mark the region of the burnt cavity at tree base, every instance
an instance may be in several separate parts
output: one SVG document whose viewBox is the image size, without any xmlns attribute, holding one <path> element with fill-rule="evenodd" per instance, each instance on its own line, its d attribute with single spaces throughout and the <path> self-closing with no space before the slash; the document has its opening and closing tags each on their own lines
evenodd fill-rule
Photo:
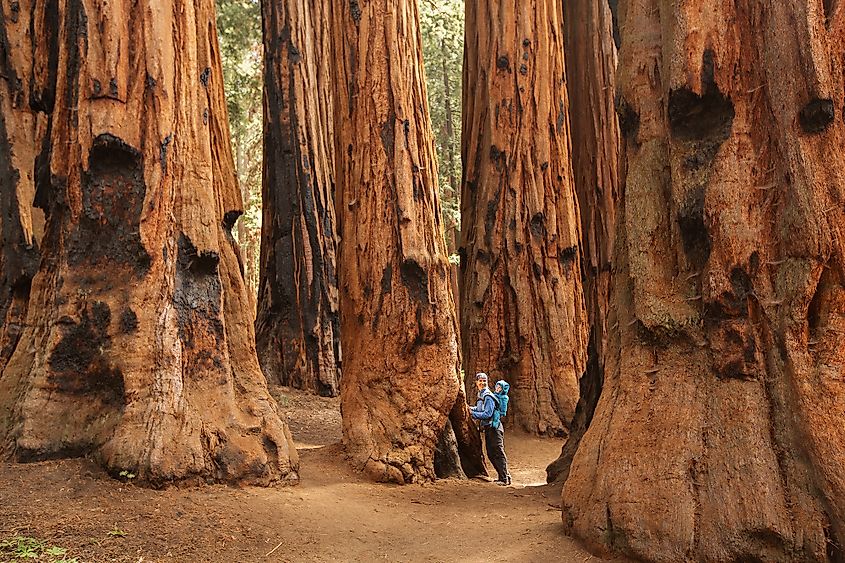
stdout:
<svg viewBox="0 0 845 563">
<path fill-rule="evenodd" d="M 71 235 L 68 247 L 68 262 L 70 266 L 95 269 L 115 264 L 130 271 L 137 279 L 146 274 L 150 267 L 151 258 L 142 244 L 140 236 L 140 221 L 146 190 L 139 152 L 114 136 L 105 134 L 96 138 L 89 155 L 88 167 L 83 176 L 83 212 L 78 224 Z"/>
</svg>

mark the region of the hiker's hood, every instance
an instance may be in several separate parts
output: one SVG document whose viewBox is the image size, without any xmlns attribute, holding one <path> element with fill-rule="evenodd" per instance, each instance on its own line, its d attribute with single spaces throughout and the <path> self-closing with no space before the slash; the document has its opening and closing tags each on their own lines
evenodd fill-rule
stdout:
<svg viewBox="0 0 845 563">
<path fill-rule="evenodd" d="M 500 380 L 496 382 L 497 387 L 498 386 L 502 386 L 502 394 L 507 395 L 509 390 L 509 385 L 506 381 L 502 380 Z"/>
</svg>

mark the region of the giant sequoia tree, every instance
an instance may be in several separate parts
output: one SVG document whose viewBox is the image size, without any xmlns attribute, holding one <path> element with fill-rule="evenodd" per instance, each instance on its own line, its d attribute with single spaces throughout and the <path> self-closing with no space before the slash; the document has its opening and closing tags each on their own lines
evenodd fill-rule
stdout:
<svg viewBox="0 0 845 563">
<path fill-rule="evenodd" d="M 36 201 L 47 215 L 40 270 L 33 280 L 26 328 L 0 379 L 0 449 L 22 461 L 91 453 L 113 472 L 128 468 L 153 485 L 192 478 L 263 483 L 296 478 L 297 460 L 286 425 L 279 418 L 257 363 L 247 296 L 231 230 L 242 209 L 233 171 L 212 0 L 180 0 L 151 2 L 68 0 L 57 9 L 41 11 L 33 24 L 34 36 L 45 38 L 35 51 L 32 99 L 54 100 Z"/>
<path fill-rule="evenodd" d="M 617 57 L 610 6 L 606 1 L 572 0 L 564 3 L 565 43 L 567 79 L 570 108 L 573 171 L 580 210 L 582 263 L 585 302 L 589 326 L 589 337 L 586 369 L 580 379 L 580 394 L 570 433 L 559 459 L 547 468 L 547 480 L 562 482 L 566 479 L 570 463 L 582 436 L 591 421 L 602 387 L 604 375 L 604 360 L 609 328 L 607 322 L 610 307 L 612 255 L 620 179 L 620 136 L 614 101 L 614 85 Z"/>
<path fill-rule="evenodd" d="M 842 3 L 770 0 L 729 3 L 638 1 L 620 2 L 621 31 L 619 110 L 628 163 L 617 249 L 615 290 L 616 312 L 607 353 L 605 386 L 591 426 L 580 445 L 563 491 L 563 520 L 569 530 L 598 549 L 618 550 L 648 561 L 841 561 L 845 555 L 845 393 L 843 386 L 845 314 L 845 208 L 842 42 L 845 13 Z"/>
<path fill-rule="evenodd" d="M 34 47 L 30 25 L 34 12 L 34 2 L 22 1 L 12 7 L 0 6 L 0 73 L 5 78 L 0 81 L 0 371 L 5 366 L 20 337 L 26 316 L 32 279 L 37 270 L 39 258 L 39 243 L 43 233 L 43 214 L 34 206 L 36 157 L 46 128 L 45 102 L 33 84 L 32 60 Z"/>
<path fill-rule="evenodd" d="M 566 433 L 578 399 L 578 379 L 584 368 L 586 325 L 581 285 L 578 213 L 570 160 L 568 106 L 565 78 L 560 0 L 481 0 L 466 3 L 466 36 L 464 80 L 463 147 L 464 177 L 462 190 L 461 311 L 464 363 L 469 380 L 479 370 L 512 382 L 514 421 L 529 431 L 554 434 Z"/>
<path fill-rule="evenodd" d="M 453 301 L 449 289 L 448 266 L 439 206 L 433 141 L 423 74 L 417 0 L 374 0 L 365 2 L 336 3 L 333 8 L 335 79 L 335 129 L 340 243 L 338 265 L 339 274 L 344 378 L 341 394 L 345 448 L 355 464 L 375 479 L 403 483 L 435 478 L 435 451 L 441 452 L 436 467 L 458 469 L 458 451 L 468 474 L 481 472 L 479 434 L 472 430 L 458 375 L 458 351 Z"/>
<path fill-rule="evenodd" d="M 268 380 L 334 397 L 339 391 L 340 338 L 335 258 L 335 225 L 333 195 L 332 98 L 329 72 L 331 57 L 326 3 L 322 1 L 264 0 L 262 4 L 265 56 L 263 214 L 258 314 L 256 322 L 257 344 L 260 360 Z"/>
</svg>

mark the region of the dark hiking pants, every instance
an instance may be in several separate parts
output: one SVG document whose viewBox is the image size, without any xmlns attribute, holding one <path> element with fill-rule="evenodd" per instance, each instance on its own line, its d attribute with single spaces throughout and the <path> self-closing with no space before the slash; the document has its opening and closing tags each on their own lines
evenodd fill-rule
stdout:
<svg viewBox="0 0 845 563">
<path fill-rule="evenodd" d="M 501 426 L 497 429 L 490 427 L 484 429 L 486 448 L 488 457 L 498 475 L 499 481 L 506 481 L 509 475 L 506 455 L 504 449 L 504 433 Z"/>
</svg>

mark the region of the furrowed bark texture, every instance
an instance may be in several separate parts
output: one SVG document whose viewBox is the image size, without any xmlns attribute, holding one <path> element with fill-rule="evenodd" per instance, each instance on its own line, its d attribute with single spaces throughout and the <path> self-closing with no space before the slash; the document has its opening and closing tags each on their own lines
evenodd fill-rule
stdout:
<svg viewBox="0 0 845 563">
<path fill-rule="evenodd" d="M 457 401 L 463 402 L 450 427 L 469 425 L 467 406 L 460 396 L 456 326 L 438 198 L 434 148 L 423 74 L 417 2 L 406 0 L 375 0 L 334 6 L 334 47 L 336 67 L 335 127 L 338 192 L 337 204 L 340 234 L 339 269 L 344 378 L 341 392 L 344 444 L 354 464 L 376 480 L 404 483 L 434 479 L 434 451 L 443 433 L 451 431 L 446 422 Z M 464 443 L 450 449 L 452 457 L 468 449 L 473 456 L 480 457 L 480 441 L 474 445 Z M 439 467 L 454 467 L 454 460 L 440 460 Z"/>
<path fill-rule="evenodd" d="M 35 25 L 35 35 L 56 48 L 35 60 L 45 98 L 55 98 L 46 163 L 50 181 L 39 185 L 38 202 L 48 214 L 40 270 L 34 279 L 25 332 L 0 379 L 0 448 L 21 462 L 91 453 L 110 471 L 130 470 L 152 486 L 186 480 L 261 483 L 297 480 L 297 457 L 286 425 L 281 421 L 258 365 L 246 290 L 231 229 L 242 210 L 231 153 L 212 0 L 147 2 L 70 0 L 59 4 L 55 19 Z"/>
<path fill-rule="evenodd" d="M 339 392 L 340 337 L 337 284 L 332 143 L 332 103 L 330 75 L 331 58 L 327 8 L 324 2 L 264 0 L 262 4 L 265 66 L 263 209 L 259 301 L 256 329 L 259 358 L 268 381 L 316 392 L 324 396 L 336 396 Z"/>
<path fill-rule="evenodd" d="M 578 211 L 570 161 L 568 106 L 565 82 L 561 6 L 559 0 L 538 0 L 526 3 L 509 0 L 484 0 L 466 3 L 466 39 L 464 75 L 462 223 L 461 312 L 464 363 L 468 389 L 474 382 L 474 373 L 482 371 L 511 383 L 513 423 L 531 432 L 566 435 L 578 398 L 578 378 L 585 368 L 586 324 L 580 276 Z"/>
<path fill-rule="evenodd" d="M 39 260 L 39 244 L 43 234 L 43 214 L 33 206 L 35 195 L 35 165 L 47 124 L 45 110 L 39 110 L 38 100 L 33 99 L 33 46 L 30 29 L 30 23 L 34 14 L 35 2 L 25 1 L 0 5 L 0 73 L 4 78 L 0 83 L 0 333 L 0 371 L 4 367 L 18 343 L 26 317 L 32 279 L 37 271 Z"/>
<path fill-rule="evenodd" d="M 604 376 L 604 360 L 608 334 L 608 316 L 611 303 L 611 276 L 613 247 L 620 187 L 620 136 L 614 101 L 617 54 L 613 39 L 612 15 L 607 1 L 573 0 L 564 4 L 565 44 L 571 129 L 573 170 L 580 211 L 581 225 L 582 276 L 589 331 L 586 369 L 579 379 L 580 394 L 569 436 L 558 459 L 547 468 L 547 481 L 563 483 L 568 475 L 569 467 L 582 437 L 590 423 L 601 392 Z"/>
<path fill-rule="evenodd" d="M 842 53 L 843 4 L 798 1 L 668 2 L 620 1 L 621 40 L 618 109 L 627 152 L 627 176 L 617 244 L 615 296 L 618 321 L 607 349 L 605 386 L 592 423 L 577 452 L 563 490 L 563 519 L 568 531 L 599 550 L 619 551 L 647 561 L 842 561 L 845 530 L 845 390 L 843 386 L 845 317 L 843 205 L 845 182 Z"/>
</svg>

